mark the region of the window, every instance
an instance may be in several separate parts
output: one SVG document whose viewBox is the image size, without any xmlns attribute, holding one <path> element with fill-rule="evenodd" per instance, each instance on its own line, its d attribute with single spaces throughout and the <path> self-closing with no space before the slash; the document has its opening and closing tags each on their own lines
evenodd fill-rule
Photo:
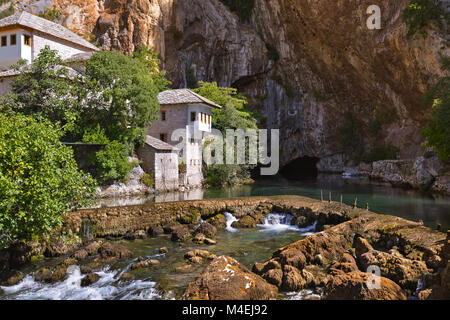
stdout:
<svg viewBox="0 0 450 320">
<path fill-rule="evenodd" d="M 14 46 L 15 45 L 17 44 L 17 38 L 16 34 L 12 34 L 14 35 L 10 35 L 10 45 Z"/>
<path fill-rule="evenodd" d="M 1 39 L 1 47 L 3 47 L 7 46 L 7 36 L 2 36 Z"/>
<path fill-rule="evenodd" d="M 190 138 L 190 143 L 193 144 L 195 143 L 195 139 L 194 138 Z"/>
<path fill-rule="evenodd" d="M 204 123 L 204 115 L 205 114 L 201 113 L 201 122 Z"/>
<path fill-rule="evenodd" d="M 162 110 L 161 113 L 161 121 L 166 121 L 166 111 Z"/>
<path fill-rule="evenodd" d="M 31 36 L 29 35 L 24 35 L 24 45 L 29 46 L 31 46 Z"/>
<path fill-rule="evenodd" d="M 191 122 L 195 122 L 196 120 L 196 112 L 191 112 Z"/>
<path fill-rule="evenodd" d="M 167 138 L 168 134 L 166 133 L 161 133 L 160 136 L 160 140 L 166 142 L 167 142 Z"/>
<path fill-rule="evenodd" d="M 211 122 L 211 115 L 208 115 L 208 123 L 210 126 Z"/>
</svg>

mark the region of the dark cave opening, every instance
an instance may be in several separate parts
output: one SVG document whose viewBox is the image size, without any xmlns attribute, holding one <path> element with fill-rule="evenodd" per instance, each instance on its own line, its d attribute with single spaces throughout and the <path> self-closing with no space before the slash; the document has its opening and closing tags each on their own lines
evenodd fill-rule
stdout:
<svg viewBox="0 0 450 320">
<path fill-rule="evenodd" d="M 281 175 L 287 179 L 291 180 L 312 179 L 316 178 L 318 174 L 317 163 L 319 160 L 319 158 L 311 157 L 302 157 L 292 161 L 283 167 L 280 171 Z"/>
</svg>

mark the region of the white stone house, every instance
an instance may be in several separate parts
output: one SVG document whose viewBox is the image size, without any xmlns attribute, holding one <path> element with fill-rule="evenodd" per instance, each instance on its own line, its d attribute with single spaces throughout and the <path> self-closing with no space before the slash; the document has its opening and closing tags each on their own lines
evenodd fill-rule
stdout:
<svg viewBox="0 0 450 320">
<path fill-rule="evenodd" d="M 0 20 L 0 95 L 4 95 L 10 91 L 13 77 L 18 74 L 10 67 L 22 59 L 27 60 L 30 64 L 38 56 L 40 52 L 45 46 L 49 46 L 53 50 L 57 50 L 62 59 L 66 61 L 74 61 L 88 59 L 92 53 L 99 50 L 99 49 L 81 37 L 72 32 L 66 28 L 58 24 L 31 14 L 26 12 L 22 12 L 10 16 Z"/>
<path fill-rule="evenodd" d="M 160 190 L 169 190 L 178 189 L 180 185 L 190 187 L 201 185 L 203 179 L 202 168 L 202 148 L 204 132 L 211 132 L 212 124 L 211 110 L 220 106 L 188 89 L 166 90 L 158 95 L 158 99 L 161 107 L 158 121 L 154 122 L 148 129 L 148 134 L 144 146 L 138 150 L 144 171 L 154 174 L 155 180 L 155 189 Z M 81 37 L 60 25 L 26 12 L 22 12 L 0 20 L 0 95 L 5 95 L 10 91 L 13 78 L 18 75 L 17 71 L 11 69 L 11 65 L 22 59 L 32 63 L 44 47 L 48 45 L 52 50 L 57 50 L 62 59 L 70 65 L 69 74 L 78 72 L 79 62 L 90 59 L 92 53 L 100 50 Z M 181 141 L 171 141 L 172 133 L 178 129 L 185 129 L 186 134 L 183 140 L 183 147 L 179 149 L 175 148 Z M 195 137 L 194 133 L 201 134 Z M 181 161 L 183 165 L 179 167 Z"/>
<path fill-rule="evenodd" d="M 215 108 L 221 108 L 221 106 L 187 89 L 177 89 L 161 92 L 158 96 L 160 107 L 159 120 L 152 123 L 148 130 L 149 135 L 173 146 L 177 146 L 181 143 L 184 150 L 183 154 L 180 154 L 180 163 L 184 162 L 183 170 L 180 171 L 180 185 L 192 187 L 201 185 L 203 178 L 202 170 L 203 152 L 203 133 L 207 132 L 211 133 L 212 121 L 211 111 Z M 172 133 L 178 129 L 185 129 L 185 135 L 180 140 L 172 141 Z"/>
</svg>

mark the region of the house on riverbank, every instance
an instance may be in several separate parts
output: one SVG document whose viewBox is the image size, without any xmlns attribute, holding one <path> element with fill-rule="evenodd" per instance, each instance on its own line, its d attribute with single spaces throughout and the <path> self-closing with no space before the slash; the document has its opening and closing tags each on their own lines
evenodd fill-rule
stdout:
<svg viewBox="0 0 450 320">
<path fill-rule="evenodd" d="M 57 50 L 62 59 L 66 62 L 75 64 L 78 60 L 85 60 L 89 59 L 93 52 L 98 51 L 99 49 L 81 37 L 72 32 L 66 28 L 58 24 L 23 11 L 0 20 L 0 95 L 4 95 L 11 90 L 12 80 L 18 73 L 10 68 L 20 60 L 25 60 L 30 64 L 38 56 L 40 52 L 45 46 L 49 46 L 53 50 Z"/>
<path fill-rule="evenodd" d="M 154 176 L 156 190 L 174 190 L 180 187 L 192 187 L 201 186 L 203 179 L 202 169 L 203 133 L 211 132 L 212 124 L 212 109 L 222 107 L 188 89 L 177 89 L 161 92 L 158 96 L 160 106 L 159 119 L 148 128 L 144 146 L 136 150 L 144 171 Z M 11 89 L 12 80 L 20 73 L 10 67 L 22 59 L 31 64 L 45 46 L 57 51 L 64 62 L 65 67 L 69 70 L 69 75 L 82 73 L 82 61 L 89 60 L 93 53 L 99 49 L 81 37 L 62 26 L 58 24 L 26 12 L 22 12 L 0 20 L 0 95 L 6 95 Z M 174 137 L 174 133 L 178 133 L 178 137 Z"/>
</svg>

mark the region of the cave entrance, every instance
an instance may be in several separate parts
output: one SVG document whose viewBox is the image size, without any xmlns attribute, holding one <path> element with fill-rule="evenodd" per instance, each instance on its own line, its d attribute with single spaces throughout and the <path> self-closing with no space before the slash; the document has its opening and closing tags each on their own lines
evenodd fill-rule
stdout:
<svg viewBox="0 0 450 320">
<path fill-rule="evenodd" d="M 280 174 L 286 178 L 292 180 L 296 180 L 309 179 L 316 178 L 318 174 L 317 164 L 320 158 L 310 157 L 302 157 L 292 161 L 281 169 Z"/>
</svg>

